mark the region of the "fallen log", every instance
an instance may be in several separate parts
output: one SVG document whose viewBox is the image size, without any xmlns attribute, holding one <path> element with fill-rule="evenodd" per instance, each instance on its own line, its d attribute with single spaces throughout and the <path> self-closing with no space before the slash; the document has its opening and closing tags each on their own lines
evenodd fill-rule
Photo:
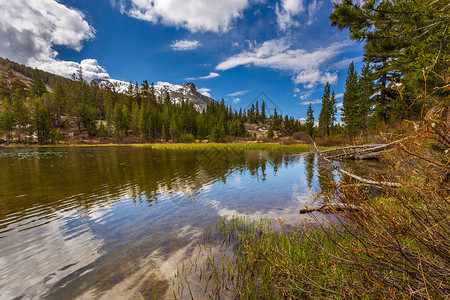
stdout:
<svg viewBox="0 0 450 300">
<path fill-rule="evenodd" d="M 362 207 L 350 204 L 335 203 L 333 204 L 325 204 L 319 207 L 311 208 L 306 207 L 305 209 L 300 209 L 300 214 L 312 213 L 313 212 L 318 212 L 326 214 L 332 214 L 342 212 L 359 212 L 363 210 Z"/>
<path fill-rule="evenodd" d="M 382 146 L 386 144 L 368 144 L 364 145 L 359 145 L 349 146 L 337 148 L 320 151 L 323 153 L 334 152 L 332 151 L 348 150 L 366 148 L 373 148 L 378 146 Z"/>
<path fill-rule="evenodd" d="M 356 149 L 360 149 L 355 146 L 353 148 L 345 147 L 339 149 L 345 152 L 340 154 L 339 154 L 326 157 L 329 159 L 335 160 L 346 159 L 366 159 L 373 158 L 376 153 L 384 151 L 392 148 L 396 145 L 407 140 L 411 137 L 407 137 L 387 144 L 379 144 L 372 147 L 368 147 L 364 146 L 361 150 L 355 150 Z M 354 150 L 349 152 L 346 152 L 347 149 Z"/>
<path fill-rule="evenodd" d="M 337 170 L 341 173 L 350 177 L 364 184 L 376 186 L 385 186 L 399 188 L 397 187 L 402 187 L 402 185 L 398 183 L 394 183 L 382 181 L 377 181 L 365 179 L 351 173 L 338 167 L 328 158 L 322 155 L 321 151 L 317 148 L 316 143 L 311 139 L 311 140 L 316 150 L 320 157 L 330 164 L 333 168 Z M 397 142 L 397 143 L 403 140 L 405 139 L 403 139 L 395 142 Z"/>
</svg>

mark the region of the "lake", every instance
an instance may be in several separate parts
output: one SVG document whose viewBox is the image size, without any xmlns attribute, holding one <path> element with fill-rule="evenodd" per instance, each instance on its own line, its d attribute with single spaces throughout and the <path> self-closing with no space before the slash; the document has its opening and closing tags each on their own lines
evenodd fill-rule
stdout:
<svg viewBox="0 0 450 300">
<path fill-rule="evenodd" d="M 309 216 L 298 214 L 300 207 L 318 205 L 313 198 L 327 187 L 328 178 L 337 176 L 327 166 L 319 162 L 316 156 L 277 151 L 233 150 L 169 150 L 121 146 L 117 147 L 31 148 L 0 148 L 0 299 L 25 298 L 71 299 L 82 298 L 153 298 L 155 293 L 163 296 L 171 287 L 170 280 L 181 261 L 190 257 L 203 237 L 204 228 L 215 225 L 216 216 L 229 218 L 235 215 L 246 215 L 252 218 L 285 219 L 287 224 L 296 225 Z M 352 168 L 357 173 L 365 172 L 363 167 L 353 164 Z"/>
</svg>

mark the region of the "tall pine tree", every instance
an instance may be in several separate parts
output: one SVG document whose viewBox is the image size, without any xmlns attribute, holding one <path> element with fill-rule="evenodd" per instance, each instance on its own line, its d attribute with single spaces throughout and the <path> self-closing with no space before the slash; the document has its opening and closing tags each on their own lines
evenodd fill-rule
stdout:
<svg viewBox="0 0 450 300">
<path fill-rule="evenodd" d="M 346 81 L 345 90 L 343 97 L 342 119 L 345 124 L 345 132 L 350 136 L 355 136 L 359 131 L 359 127 L 361 123 L 361 117 L 359 114 L 359 97 L 360 97 L 358 81 L 358 75 L 354 67 L 354 63 L 352 61 L 348 70 Z"/>
<path fill-rule="evenodd" d="M 314 116 L 314 112 L 312 108 L 312 104 L 309 104 L 309 106 L 307 112 L 306 126 L 307 132 L 311 138 L 312 136 L 313 138 L 314 130 L 314 120 L 315 122 Z"/>
</svg>

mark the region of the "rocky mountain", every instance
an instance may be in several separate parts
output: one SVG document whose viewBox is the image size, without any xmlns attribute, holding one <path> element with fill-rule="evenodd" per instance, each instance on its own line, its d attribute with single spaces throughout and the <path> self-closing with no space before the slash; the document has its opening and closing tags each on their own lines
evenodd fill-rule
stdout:
<svg viewBox="0 0 450 300">
<path fill-rule="evenodd" d="M 179 103 L 183 100 L 193 103 L 195 107 L 199 110 L 205 109 L 208 104 L 214 100 L 205 92 L 201 93 L 197 90 L 196 86 L 192 83 L 185 83 L 181 85 L 172 84 L 167 82 L 157 82 L 154 86 L 156 96 L 163 98 L 168 92 L 171 99 L 174 103 Z M 124 93 L 129 90 L 130 83 L 114 79 L 97 78 L 93 80 L 93 81 L 104 87 L 108 87 L 115 90 L 117 92 Z"/>
</svg>

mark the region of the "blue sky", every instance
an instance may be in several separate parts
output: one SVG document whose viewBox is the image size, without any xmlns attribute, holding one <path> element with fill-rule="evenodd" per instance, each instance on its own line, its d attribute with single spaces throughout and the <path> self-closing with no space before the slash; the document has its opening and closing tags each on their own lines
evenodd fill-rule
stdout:
<svg viewBox="0 0 450 300">
<path fill-rule="evenodd" d="M 332 10 L 332 0 L 229 0 L 223 1 L 201 0 L 34 0 L 0 0 L 0 56 L 69 77 L 79 66 L 83 67 L 87 79 L 106 77 L 140 83 L 144 80 L 169 82 L 175 84 L 193 81 L 200 90 L 218 100 L 223 98 L 236 109 L 248 107 L 262 91 L 285 113 L 300 118 L 305 117 L 308 104 L 312 102 L 316 117 L 320 110 L 320 100 L 325 82 L 329 81 L 338 96 L 343 94 L 347 69 L 351 60 L 355 60 L 357 68 L 361 67 L 362 45 L 349 40 L 348 33 L 332 27 L 328 17 Z M 337 102 L 342 102 L 341 96 Z"/>
</svg>

